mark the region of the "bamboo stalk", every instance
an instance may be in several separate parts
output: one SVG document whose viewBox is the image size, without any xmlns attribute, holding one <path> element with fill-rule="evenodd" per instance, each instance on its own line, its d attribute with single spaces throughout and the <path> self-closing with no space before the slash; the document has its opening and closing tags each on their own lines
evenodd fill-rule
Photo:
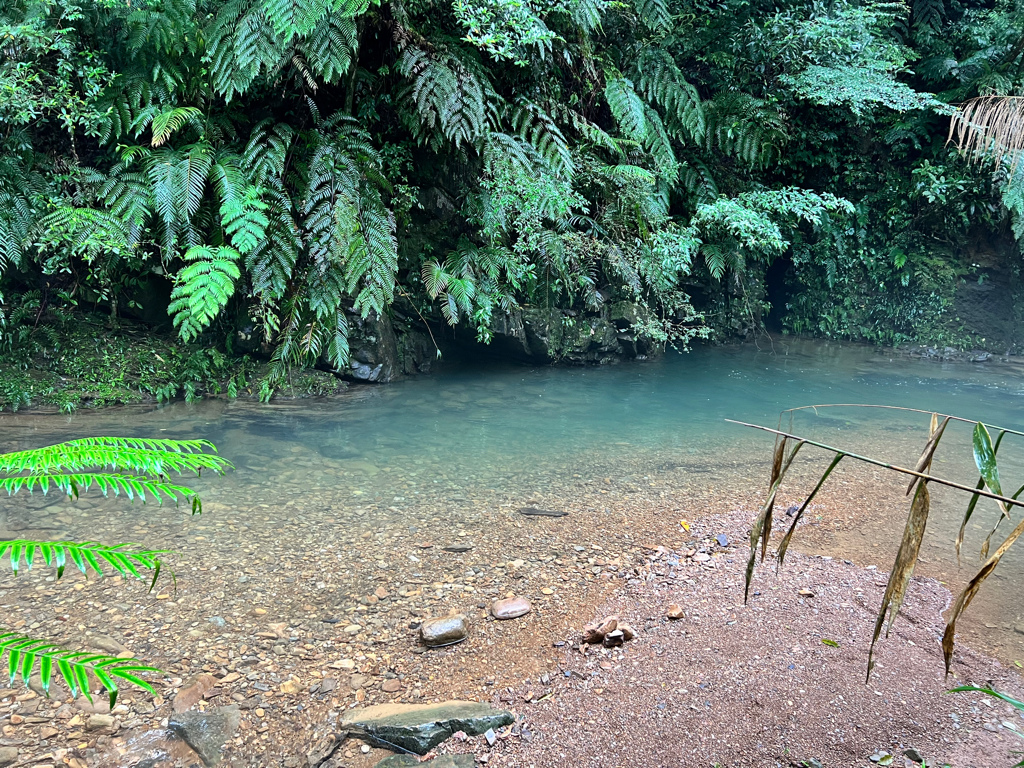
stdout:
<svg viewBox="0 0 1024 768">
<path fill-rule="evenodd" d="M 726 418 L 726 422 L 765 431 L 780 436 L 803 442 L 828 451 L 845 456 L 877 466 L 915 477 L 931 482 L 965 491 L 969 493 L 991 498 L 1011 506 L 1024 507 L 1024 501 L 1003 496 L 986 490 L 968 486 L 928 474 L 905 468 L 838 448 L 819 442 L 771 428 Z"/>
</svg>

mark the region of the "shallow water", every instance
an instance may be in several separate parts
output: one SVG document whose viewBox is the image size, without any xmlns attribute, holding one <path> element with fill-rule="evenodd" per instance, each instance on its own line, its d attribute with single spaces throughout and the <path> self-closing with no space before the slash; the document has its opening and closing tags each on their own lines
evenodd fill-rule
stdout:
<svg viewBox="0 0 1024 768">
<path fill-rule="evenodd" d="M 0 414 L 0 441 L 10 449 L 96 434 L 209 439 L 237 466 L 226 478 L 202 482 L 209 510 L 220 511 L 242 497 L 256 513 L 232 535 L 240 517 L 221 516 L 221 544 L 228 549 L 245 541 L 248 526 L 273 529 L 286 538 L 293 526 L 322 524 L 323 516 L 356 509 L 408 520 L 413 531 L 423 506 L 465 508 L 467 521 L 488 504 L 540 501 L 551 504 L 589 478 L 647 478 L 656 474 L 711 475 L 722 491 L 762 492 L 773 436 L 724 422 L 729 418 L 775 426 L 781 409 L 820 403 L 878 403 L 941 411 L 1024 431 L 1024 380 L 1015 366 L 910 360 L 863 346 L 802 341 L 700 349 L 655 361 L 585 369 L 499 365 L 453 365 L 434 375 L 382 387 L 360 387 L 341 398 L 260 406 L 249 401 L 215 401 L 87 412 L 72 415 Z M 800 434 L 911 467 L 927 436 L 927 415 L 843 408 L 800 412 L 793 425 Z M 1004 561 L 965 622 L 979 628 L 969 635 L 1007 661 L 1024 656 L 1024 636 L 1012 630 L 1021 623 L 1016 584 L 1024 572 L 1024 545 Z M 994 507 L 983 502 L 968 537 L 964 569 L 958 569 L 951 544 L 968 496 L 938 490 L 923 571 L 956 585 L 970 574 L 980 542 L 994 517 Z M 847 478 L 869 495 L 876 482 L 890 541 L 876 528 L 831 536 L 820 550 L 888 568 L 906 508 L 889 481 L 854 471 Z M 973 487 L 976 480 L 967 430 L 954 424 L 937 456 L 936 471 Z M 6 509 L 11 529 L 51 531 L 53 536 L 86 534 L 78 518 L 61 517 L 48 527 L 26 516 L 50 503 L 37 497 L 26 509 L 20 500 L 0 502 L 0 529 Z M 1001 459 L 1004 485 L 1015 490 L 1024 480 L 1024 442 L 1007 439 Z M 818 462 L 800 462 L 790 500 L 805 492 Z M 173 530 L 181 514 L 166 510 L 151 513 L 146 525 Z M 844 489 L 821 498 L 842 503 Z"/>
</svg>

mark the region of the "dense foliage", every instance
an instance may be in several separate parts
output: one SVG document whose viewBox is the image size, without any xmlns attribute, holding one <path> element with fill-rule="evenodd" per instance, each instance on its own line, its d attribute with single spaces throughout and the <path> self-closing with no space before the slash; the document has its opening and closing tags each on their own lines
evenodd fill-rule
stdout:
<svg viewBox="0 0 1024 768">
<path fill-rule="evenodd" d="M 520 306 L 553 306 L 593 313 L 612 298 L 637 304 L 636 330 L 653 340 L 687 340 L 711 327 L 759 324 L 765 305 L 764 274 L 777 259 L 790 263 L 788 325 L 793 330 L 887 341 L 957 336 L 948 310 L 955 285 L 972 271 L 962 243 L 997 236 L 1008 217 L 1024 212 L 1024 195 L 999 167 L 969 165 L 945 145 L 949 107 L 979 93 L 1010 93 L 1020 89 L 1024 31 L 1015 1 L 916 0 L 911 7 L 897 2 L 706 0 L 445 0 L 10 0 L 0 11 L 0 271 L 2 351 L 27 349 L 52 312 L 75 305 L 119 313 L 166 308 L 181 339 L 220 344 L 244 326 L 273 354 L 273 377 L 317 360 L 345 366 L 351 320 L 386 314 L 399 302 L 426 319 L 468 325 L 488 341 L 497 316 Z"/>
</svg>

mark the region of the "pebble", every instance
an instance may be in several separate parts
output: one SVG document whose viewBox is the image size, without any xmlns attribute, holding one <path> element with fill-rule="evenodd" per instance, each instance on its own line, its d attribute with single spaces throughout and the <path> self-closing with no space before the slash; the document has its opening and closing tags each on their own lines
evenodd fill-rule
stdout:
<svg viewBox="0 0 1024 768">
<path fill-rule="evenodd" d="M 401 682 L 397 679 L 388 679 L 383 682 L 381 687 L 384 692 L 391 693 L 395 693 L 401 690 L 402 688 Z"/>
<path fill-rule="evenodd" d="M 0 766 L 7 766 L 12 764 L 18 760 L 19 756 L 19 752 L 17 748 L 13 747 L 0 747 Z"/>
<path fill-rule="evenodd" d="M 440 618 L 426 619 L 420 626 L 420 636 L 426 646 L 430 647 L 437 647 L 454 644 L 465 640 L 468 635 L 468 622 L 464 616 L 459 615 Z"/>
<path fill-rule="evenodd" d="M 527 599 L 520 597 L 513 597 L 494 601 L 491 606 L 490 611 L 494 618 L 500 620 L 506 620 L 518 618 L 527 614 L 532 610 L 532 606 Z"/>
<path fill-rule="evenodd" d="M 116 720 L 111 715 L 94 714 L 89 717 L 86 723 L 85 727 L 87 731 L 94 731 L 112 728 Z"/>
<path fill-rule="evenodd" d="M 667 618 L 671 620 L 678 620 L 684 618 L 684 612 L 682 607 L 677 604 L 672 604 L 668 606 L 666 613 Z"/>
</svg>

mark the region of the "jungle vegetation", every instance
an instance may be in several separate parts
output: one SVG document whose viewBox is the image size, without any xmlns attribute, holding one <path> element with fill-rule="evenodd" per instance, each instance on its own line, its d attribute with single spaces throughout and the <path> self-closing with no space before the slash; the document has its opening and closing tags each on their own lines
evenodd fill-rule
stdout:
<svg viewBox="0 0 1024 768">
<path fill-rule="evenodd" d="M 1019 94 L 1024 64 L 1024 24 L 1017 0 L 833 0 L 554 0 L 9 0 L 0 11 L 0 352 L 10 361 L 53 347 L 53 322 L 76 310 L 164 317 L 182 342 L 230 352 L 241 331 L 270 358 L 270 388 L 296 366 L 347 364 L 352 321 L 402 310 L 427 322 L 467 326 L 487 342 L 499 314 L 539 305 L 593 313 L 612 300 L 635 303 L 637 334 L 673 343 L 760 325 L 765 311 L 765 274 L 780 259 L 787 264 L 786 330 L 879 342 L 970 343 L 951 308 L 957 284 L 979 278 L 970 243 L 1000 242 L 1008 270 L 1016 272 L 1024 226 L 1024 184 L 1004 154 L 973 163 L 947 142 L 951 113 L 970 98 Z"/>
</svg>

